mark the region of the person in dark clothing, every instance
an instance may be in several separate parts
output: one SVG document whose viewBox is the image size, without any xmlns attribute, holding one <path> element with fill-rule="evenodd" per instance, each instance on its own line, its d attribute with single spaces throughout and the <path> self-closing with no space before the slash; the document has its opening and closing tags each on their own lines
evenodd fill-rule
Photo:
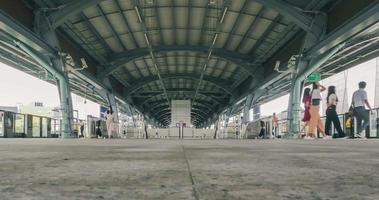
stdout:
<svg viewBox="0 0 379 200">
<path fill-rule="evenodd" d="M 81 135 L 79 136 L 84 137 L 84 122 L 81 122 L 80 127 L 80 131 Z"/>
<path fill-rule="evenodd" d="M 96 127 L 95 129 L 96 135 L 99 139 L 100 138 L 102 137 L 101 126 L 101 121 L 99 120 L 96 121 Z"/>
<path fill-rule="evenodd" d="M 366 84 L 367 83 L 363 81 L 359 83 L 359 89 L 353 93 L 352 103 L 353 109 L 354 107 L 354 117 L 356 118 L 357 124 L 357 132 L 355 135 L 355 137 L 363 138 L 368 137 L 368 131 L 366 131 L 366 136 L 362 135 L 362 132 L 368 129 L 369 125 L 369 114 L 368 110 L 366 110 L 365 106 L 367 106 L 371 111 L 371 107 L 368 101 L 367 94 L 365 90 Z M 362 122 L 363 120 L 363 124 L 362 126 Z"/>
<path fill-rule="evenodd" d="M 260 138 L 264 138 L 265 137 L 266 129 L 265 130 L 266 126 L 265 128 L 265 122 L 264 121 L 260 121 L 261 130 L 260 131 L 259 136 Z"/>
<path fill-rule="evenodd" d="M 338 135 L 332 137 L 336 138 L 340 138 L 345 137 L 345 134 L 342 129 L 340 123 L 340 119 L 339 121 L 338 115 L 336 111 L 336 107 L 338 102 L 338 98 L 336 95 L 335 90 L 335 86 L 329 86 L 328 88 L 327 103 L 326 118 L 325 129 L 325 133 L 330 136 L 332 134 L 330 133 L 331 127 L 332 122 L 334 126 L 334 127 L 337 131 Z"/>
</svg>

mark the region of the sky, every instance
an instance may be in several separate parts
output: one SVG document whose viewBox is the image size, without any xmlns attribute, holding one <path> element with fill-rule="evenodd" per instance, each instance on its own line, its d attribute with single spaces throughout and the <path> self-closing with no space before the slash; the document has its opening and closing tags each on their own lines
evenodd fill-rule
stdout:
<svg viewBox="0 0 379 200">
<path fill-rule="evenodd" d="M 39 79 L 9 66 L 0 62 L 0 106 L 6 106 L 27 105 L 33 102 L 42 102 L 45 107 L 56 107 L 60 106 L 58 90 L 56 86 L 45 81 Z M 86 119 L 87 115 L 99 116 L 99 105 L 91 101 L 87 100 L 87 104 L 84 104 L 84 98 L 81 97 L 74 94 L 72 94 L 72 98 L 74 110 L 78 110 L 80 120 L 81 119 Z"/>
</svg>

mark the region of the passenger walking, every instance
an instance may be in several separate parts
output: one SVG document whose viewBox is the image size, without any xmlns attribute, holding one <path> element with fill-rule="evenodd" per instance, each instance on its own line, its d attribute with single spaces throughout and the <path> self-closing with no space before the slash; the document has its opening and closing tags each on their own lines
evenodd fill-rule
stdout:
<svg viewBox="0 0 379 200">
<path fill-rule="evenodd" d="M 338 98 L 335 91 L 335 86 L 330 86 L 328 87 L 327 104 L 326 117 L 325 132 L 327 135 L 331 135 L 330 131 L 332 122 L 333 124 L 335 129 L 337 130 L 338 134 L 336 137 L 339 138 L 345 137 L 345 134 L 342 129 L 340 123 L 340 119 L 339 121 L 338 115 L 336 111 L 336 107 L 338 102 Z"/>
<path fill-rule="evenodd" d="M 84 137 L 84 125 L 85 125 L 83 120 L 80 124 L 80 133 L 81 133 L 79 137 Z"/>
<path fill-rule="evenodd" d="M 258 137 L 264 139 L 266 134 L 266 130 L 265 123 L 264 121 L 260 121 L 260 128 L 261 126 L 260 132 Z"/>
<path fill-rule="evenodd" d="M 272 124 L 272 136 L 273 138 L 277 137 L 278 125 L 278 116 L 277 118 L 276 113 L 273 113 Z"/>
<path fill-rule="evenodd" d="M 315 135 L 317 128 L 323 136 L 323 138 L 330 138 L 325 135 L 324 131 L 324 127 L 320 117 L 320 108 L 321 96 L 321 92 L 327 89 L 323 86 L 318 83 L 320 82 L 314 82 L 313 84 L 313 88 L 311 94 L 311 96 L 310 117 L 308 135 L 311 137 L 316 137 L 316 133 Z"/>
<path fill-rule="evenodd" d="M 111 106 L 109 110 L 107 110 L 106 123 L 108 135 L 108 138 L 111 139 L 113 128 L 113 123 L 114 119 L 112 107 Z"/>
<path fill-rule="evenodd" d="M 304 115 L 302 120 L 303 122 L 304 123 L 300 132 L 302 133 L 301 137 L 305 137 L 303 136 L 309 137 L 308 133 L 307 135 L 303 134 L 304 131 L 305 133 L 305 129 L 308 125 L 309 127 L 310 115 L 310 109 L 311 101 L 310 88 L 305 88 L 303 96 L 303 101 L 302 101 L 304 105 Z"/>
<path fill-rule="evenodd" d="M 368 133 L 366 130 L 368 128 L 369 124 L 369 112 L 366 110 L 365 105 L 371 110 L 371 107 L 368 101 L 367 97 L 367 93 L 365 90 L 366 86 L 366 82 L 363 81 L 359 83 L 359 89 L 353 93 L 352 102 L 352 104 L 354 116 L 357 122 L 357 132 L 354 137 L 364 137 L 368 137 Z M 360 133 L 364 132 L 362 131 L 366 131 L 366 135 L 364 136 Z M 362 123 L 363 120 L 363 125 Z"/>
</svg>

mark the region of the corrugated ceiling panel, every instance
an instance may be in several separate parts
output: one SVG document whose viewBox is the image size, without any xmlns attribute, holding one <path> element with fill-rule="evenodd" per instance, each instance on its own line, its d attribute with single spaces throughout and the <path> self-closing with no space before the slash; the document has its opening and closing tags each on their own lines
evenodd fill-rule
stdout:
<svg viewBox="0 0 379 200">
<path fill-rule="evenodd" d="M 110 23 L 113 27 L 117 34 L 123 34 L 127 32 L 127 28 L 120 13 L 115 13 L 113 14 L 108 14 L 107 17 L 109 19 Z"/>
<path fill-rule="evenodd" d="M 228 40 L 229 34 L 225 33 L 220 33 L 216 42 L 215 47 L 218 48 L 223 48 L 224 44 L 225 46 Z"/>
<path fill-rule="evenodd" d="M 225 70 L 223 71 L 229 72 L 233 72 L 239 67 L 237 65 L 233 63 L 229 63 L 229 64 L 225 69 L 224 67 Z"/>
<path fill-rule="evenodd" d="M 156 5 L 161 6 L 170 6 L 172 4 L 172 0 L 160 0 L 155 2 L 158 4 Z"/>
<path fill-rule="evenodd" d="M 264 38 L 263 33 L 265 32 L 268 27 L 272 22 L 268 20 L 259 18 L 257 22 L 256 23 L 256 27 L 254 31 L 250 34 L 250 37 L 257 38 L 261 38 L 263 36 Z"/>
<path fill-rule="evenodd" d="M 231 78 L 233 74 L 229 72 L 224 72 L 221 77 L 222 77 L 222 78 L 227 80 Z"/>
<path fill-rule="evenodd" d="M 176 43 L 179 45 L 185 45 L 187 41 L 187 34 L 189 32 L 185 29 L 180 29 L 176 31 Z"/>
<path fill-rule="evenodd" d="M 105 40 L 114 52 L 122 52 L 123 50 L 122 46 L 120 44 L 116 38 L 112 37 L 110 38 L 106 38 Z"/>
<path fill-rule="evenodd" d="M 252 1 L 250 1 L 247 6 L 248 6 L 247 10 L 245 11 L 248 13 L 257 15 L 256 14 L 262 9 L 262 5 L 256 2 Z"/>
<path fill-rule="evenodd" d="M 251 1 L 249 0 L 233 0 L 230 6 L 230 9 L 233 10 L 241 10 L 243 5 L 244 5 L 245 1 Z"/>
<path fill-rule="evenodd" d="M 175 65 L 175 52 L 167 52 L 166 56 L 167 54 L 167 64 L 171 66 L 174 65 Z"/>
<path fill-rule="evenodd" d="M 160 32 L 159 30 L 155 30 L 151 31 L 150 29 L 149 34 L 149 39 L 151 43 L 153 46 L 157 46 L 161 44 L 162 43 L 164 42 L 162 40 L 161 42 L 160 36 Z"/>
<path fill-rule="evenodd" d="M 204 0 L 191 0 L 191 4 L 194 6 L 198 6 L 205 7 L 208 3 L 210 1 Z"/>
<path fill-rule="evenodd" d="M 113 12 L 119 8 L 115 7 L 118 6 L 113 2 L 115 1 L 103 1 L 99 3 L 99 5 L 102 9 L 104 12 L 105 13 L 109 13 Z"/>
<path fill-rule="evenodd" d="M 190 37 L 189 41 L 190 45 L 195 45 L 199 44 L 200 40 L 201 31 L 199 30 L 190 30 L 189 33 L 189 39 Z"/>
<path fill-rule="evenodd" d="M 116 0 L 114 1 L 118 1 L 122 10 L 133 9 L 133 1 Z"/>
<path fill-rule="evenodd" d="M 197 29 L 201 29 L 203 25 L 205 14 L 206 9 L 204 8 L 192 8 L 191 13 L 191 17 L 192 17 L 190 21 L 190 26 L 193 28 Z"/>
<path fill-rule="evenodd" d="M 180 65 L 186 65 L 187 64 L 186 60 L 187 60 L 185 56 L 187 54 L 184 52 L 179 52 L 178 54 L 177 63 Z"/>
<path fill-rule="evenodd" d="M 268 8 L 266 8 L 264 13 L 263 16 L 264 17 L 268 19 L 274 20 L 278 15 L 278 11 L 277 13 L 275 10 Z"/>
<path fill-rule="evenodd" d="M 134 70 L 134 67 L 132 62 L 128 62 L 130 63 L 126 63 L 125 66 L 128 71 L 130 71 Z"/>
<path fill-rule="evenodd" d="M 98 17 L 100 15 L 98 11 L 96 6 L 93 6 L 88 8 L 84 10 L 83 11 L 83 12 L 87 18 L 91 18 Z"/>
<path fill-rule="evenodd" d="M 229 50 L 234 51 L 239 44 L 242 38 L 241 36 L 233 35 L 229 37 L 229 40 L 226 46 L 225 46 L 227 50 Z"/>
<path fill-rule="evenodd" d="M 136 40 L 139 47 L 142 48 L 147 48 L 147 44 L 145 39 L 144 36 L 143 32 L 139 32 L 135 34 L 134 33 L 135 40 Z"/>
<path fill-rule="evenodd" d="M 181 28 L 185 28 L 184 29 L 188 26 L 188 11 L 187 7 L 180 7 L 175 9 L 175 15 L 174 15 L 176 24 L 175 27 Z"/>
<path fill-rule="evenodd" d="M 250 25 L 253 21 L 255 17 L 247 15 L 241 15 L 241 17 L 240 17 L 238 22 L 236 22 L 237 24 L 237 26 L 235 30 L 235 34 L 244 35 L 247 31 Z"/>
<path fill-rule="evenodd" d="M 149 57 L 145 58 L 144 59 L 144 64 L 148 66 L 145 67 L 151 68 L 149 67 L 153 67 L 153 62 L 151 58 Z"/>
<path fill-rule="evenodd" d="M 174 24 L 173 25 L 174 18 L 173 20 L 172 9 L 170 8 L 163 7 L 165 8 L 159 8 L 158 11 L 159 16 L 160 20 L 160 25 L 162 29 L 172 28 Z"/>
<path fill-rule="evenodd" d="M 140 69 L 140 70 L 144 77 L 150 76 L 148 75 L 150 74 L 149 71 L 146 69 L 148 68 L 142 68 L 144 69 Z"/>
<path fill-rule="evenodd" d="M 124 34 L 119 36 L 120 38 L 123 42 L 128 50 L 134 49 L 137 48 L 137 47 L 131 36 L 131 34 Z"/>
<path fill-rule="evenodd" d="M 248 38 L 246 39 L 243 41 L 242 40 L 241 46 L 239 50 L 240 53 L 247 54 L 252 48 L 256 43 L 258 41 L 253 39 Z"/>
<path fill-rule="evenodd" d="M 145 68 L 146 68 L 146 64 L 145 60 L 141 59 L 137 60 L 135 60 L 134 63 L 139 70 L 141 70 Z"/>
<path fill-rule="evenodd" d="M 138 71 L 134 70 L 133 70 L 131 71 L 130 72 L 131 76 L 132 75 L 134 79 L 138 79 L 140 76 Z"/>
<path fill-rule="evenodd" d="M 208 63 L 208 66 L 211 67 L 216 67 L 217 59 L 218 58 L 212 57 L 211 58 Z"/>
<path fill-rule="evenodd" d="M 188 6 L 188 4 L 189 0 L 172 0 L 175 5 L 178 6 Z"/>
<path fill-rule="evenodd" d="M 143 30 L 141 24 L 139 23 L 137 14 L 136 14 L 135 10 L 130 10 L 132 11 L 125 11 L 124 14 L 127 20 L 129 25 L 132 32 L 141 31 Z"/>
<path fill-rule="evenodd" d="M 235 24 L 238 17 L 238 13 L 234 12 L 228 12 L 225 17 L 224 21 L 224 25 L 223 25 L 221 30 L 224 32 L 230 32 L 232 29 L 234 25 Z"/>
<path fill-rule="evenodd" d="M 96 30 L 101 36 L 105 38 L 113 36 L 109 26 L 107 24 L 106 20 L 102 17 L 97 17 L 89 19 L 90 23 L 94 26 Z"/>
<path fill-rule="evenodd" d="M 170 30 L 162 30 L 162 32 L 164 39 L 164 44 L 167 45 L 174 45 L 174 44 L 175 40 L 174 42 L 175 37 L 172 36 L 174 36 L 174 32 L 171 28 Z"/>
</svg>

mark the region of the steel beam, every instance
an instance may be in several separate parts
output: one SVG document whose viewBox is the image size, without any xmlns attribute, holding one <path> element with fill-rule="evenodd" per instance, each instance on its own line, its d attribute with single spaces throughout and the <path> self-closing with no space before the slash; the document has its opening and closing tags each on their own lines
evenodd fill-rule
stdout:
<svg viewBox="0 0 379 200">
<path fill-rule="evenodd" d="M 220 99 L 210 97 L 205 95 L 201 94 L 200 95 L 205 98 L 211 99 L 211 101 L 200 100 L 200 99 L 196 102 L 199 102 L 199 104 L 202 104 L 206 106 L 214 108 L 214 105 L 222 105 L 227 103 L 225 102 L 220 101 Z M 144 104 L 148 103 L 151 99 L 164 95 L 163 93 L 148 98 L 143 101 L 143 102 L 139 104 L 140 107 L 144 106 Z M 156 101 L 153 103 L 160 104 L 165 104 L 166 102 L 162 100 L 158 100 L 160 101 Z"/>
<path fill-rule="evenodd" d="M 17 40 L 27 45 L 36 51 L 42 53 L 40 54 L 51 56 L 56 56 L 58 52 L 44 41 L 40 39 L 40 37 L 22 25 L 3 11 L 0 8 L 0 24 L 1 30 L 8 34 L 9 34 L 10 37 L 17 38 Z"/>
<path fill-rule="evenodd" d="M 274 9 L 275 10 L 286 18 L 293 22 L 304 30 L 306 31 L 310 31 L 312 26 L 313 18 L 301 11 L 300 9 L 296 8 L 288 3 L 285 2 L 280 0 L 253 0 L 259 3 L 268 8 Z"/>
<path fill-rule="evenodd" d="M 126 90 L 125 92 L 129 95 L 136 92 L 137 90 L 150 83 L 162 80 L 173 79 L 181 78 L 188 79 L 198 80 L 199 78 L 196 74 L 188 73 L 177 73 L 179 74 L 174 74 L 162 76 L 161 79 L 157 79 L 159 78 L 153 76 L 151 77 L 147 77 L 136 83 Z M 223 90 L 229 94 L 236 97 L 237 96 L 236 92 L 231 89 L 226 81 L 218 80 L 215 78 L 210 76 L 206 76 L 204 75 L 203 79 L 208 82 L 214 85 Z"/>
<path fill-rule="evenodd" d="M 44 55 L 35 52 L 30 48 L 21 42 L 15 41 L 15 43 L 18 47 L 24 51 L 30 56 L 38 63 L 55 77 L 59 92 L 60 101 L 62 114 L 62 137 L 65 138 L 72 137 L 73 113 L 71 95 L 68 78 L 67 74 L 63 73 L 59 67 L 63 67 L 63 63 L 61 59 L 56 57 L 52 58 L 45 57 Z"/>
<path fill-rule="evenodd" d="M 114 54 L 108 58 L 108 59 L 113 66 L 107 68 L 103 71 L 99 72 L 99 76 L 106 76 L 111 74 L 120 67 L 127 63 L 132 61 L 149 55 L 150 53 L 148 48 L 138 48 L 136 49 L 130 50 L 123 52 Z M 251 75 L 254 75 L 254 70 L 256 67 L 260 67 L 260 65 L 254 65 L 252 64 L 254 60 L 249 55 L 236 52 L 220 48 L 214 48 L 212 51 L 212 56 L 224 59 L 231 62 L 236 64 L 237 66 L 242 67 L 245 71 Z M 181 51 L 207 53 L 209 47 L 206 46 L 175 45 L 171 46 L 158 46 L 154 47 L 154 52 L 158 53 L 175 52 Z"/>
<path fill-rule="evenodd" d="M 164 92 L 161 90 L 143 90 L 135 93 L 138 97 L 138 95 L 145 96 L 149 96 L 158 94 Z M 205 94 L 209 94 L 217 96 L 227 96 L 224 91 L 206 90 L 201 90 L 200 92 Z M 168 87 L 167 92 L 193 92 L 193 89 L 189 88 L 169 88 Z"/>
<path fill-rule="evenodd" d="M 325 36 L 323 40 L 319 42 L 306 52 L 306 55 L 310 57 L 314 57 L 323 53 L 333 48 L 339 44 L 343 42 L 365 30 L 379 22 L 379 5 L 377 2 L 363 10 L 358 14 L 350 18 L 351 19 L 339 28 Z"/>
<path fill-rule="evenodd" d="M 72 0 L 66 4 L 62 5 L 57 8 L 58 10 L 49 15 L 48 18 L 51 24 L 51 27 L 54 29 L 65 23 L 68 19 L 83 11 L 85 9 L 89 7 L 94 6 L 98 4 L 102 1 L 105 1 L 103 0 Z"/>
</svg>

